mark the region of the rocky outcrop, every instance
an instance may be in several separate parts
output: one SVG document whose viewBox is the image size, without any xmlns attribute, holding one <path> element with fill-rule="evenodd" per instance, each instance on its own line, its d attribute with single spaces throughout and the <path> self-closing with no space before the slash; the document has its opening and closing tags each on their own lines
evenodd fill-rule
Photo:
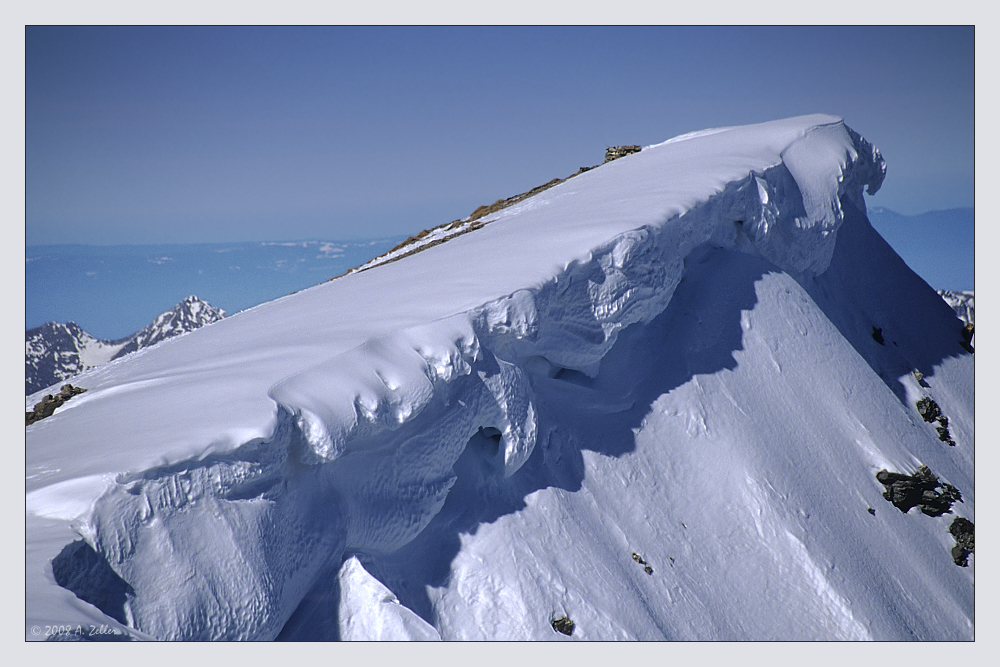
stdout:
<svg viewBox="0 0 1000 667">
<path fill-rule="evenodd" d="M 632 552 L 632 556 L 633 560 L 643 567 L 644 571 L 649 575 L 653 575 L 653 570 L 652 568 L 643 557 L 635 552 Z"/>
<path fill-rule="evenodd" d="M 576 624 L 567 616 L 562 616 L 552 620 L 551 624 L 554 630 L 568 636 L 572 635 Z"/>
<path fill-rule="evenodd" d="M 605 155 L 605 163 L 632 154 L 637 153 L 641 151 L 641 147 L 637 145 L 625 145 L 621 146 L 607 147 Z"/>
<path fill-rule="evenodd" d="M 491 221 L 484 218 L 545 191 L 581 174 L 601 166 L 600 164 L 588 167 L 580 167 L 578 171 L 564 178 L 555 178 L 546 183 L 514 196 L 504 199 L 499 199 L 491 204 L 478 206 L 468 217 L 423 230 L 417 234 L 409 237 L 386 252 L 363 265 L 331 278 L 327 282 L 354 273 L 367 270 L 379 265 L 396 261 L 448 241 L 460 235 L 475 231 Z M 604 163 L 640 151 L 640 146 L 632 145 L 607 148 Z M 425 237 L 433 237 L 428 241 Z"/>
<path fill-rule="evenodd" d="M 474 221 L 485 216 L 496 212 L 527 199 L 565 181 L 570 177 L 560 179 L 556 178 L 542 185 L 536 187 L 524 193 L 519 194 L 506 199 L 500 199 L 489 205 L 484 205 L 479 207 L 469 216 L 468 220 Z"/>
<path fill-rule="evenodd" d="M 950 446 L 955 446 L 955 442 L 951 437 L 949 430 L 949 421 L 947 417 L 942 414 L 938 405 L 934 400 L 928 397 L 923 397 L 916 402 L 916 407 L 918 412 L 925 421 L 931 423 L 936 422 L 939 424 L 936 428 L 939 439 Z"/>
<path fill-rule="evenodd" d="M 968 556 L 974 552 L 974 524 L 967 519 L 960 517 L 956 517 L 950 526 L 949 531 L 954 538 L 956 542 L 952 549 L 951 553 L 955 564 L 964 567 L 968 567 Z"/>
<path fill-rule="evenodd" d="M 904 513 L 917 506 L 923 514 L 934 517 L 950 512 L 953 503 L 962 501 L 961 495 L 957 488 L 938 479 L 927 466 L 921 465 L 915 474 L 911 475 L 881 470 L 876 475 L 876 479 L 887 488 L 882 496 Z"/>
<path fill-rule="evenodd" d="M 67 384 L 62 387 L 60 392 L 56 395 L 48 394 L 38 403 L 34 407 L 33 411 L 26 411 L 26 425 L 32 424 L 53 414 L 55 410 L 67 401 L 74 396 L 87 391 L 85 388 L 75 387 L 71 384 Z"/>
</svg>

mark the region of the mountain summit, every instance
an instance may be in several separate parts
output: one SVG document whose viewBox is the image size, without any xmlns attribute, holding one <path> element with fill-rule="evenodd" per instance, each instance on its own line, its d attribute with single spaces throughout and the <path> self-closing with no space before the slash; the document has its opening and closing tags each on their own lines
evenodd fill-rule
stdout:
<svg viewBox="0 0 1000 667">
<path fill-rule="evenodd" d="M 75 378 L 76 394 L 26 430 L 26 627 L 106 627 L 127 637 L 181 640 L 470 639 L 521 640 L 971 640 L 974 636 L 974 356 L 963 347 L 963 323 L 936 292 L 907 267 L 868 223 L 864 193 L 876 193 L 887 173 L 880 151 L 834 116 L 817 115 L 691 133 L 613 160 L 477 220 L 478 228 L 397 259 L 264 304 Z"/>
<path fill-rule="evenodd" d="M 187 297 L 172 309 L 161 314 L 154 321 L 132 336 L 114 358 L 119 358 L 127 354 L 153 345 L 172 337 L 195 330 L 207 324 L 221 320 L 226 316 L 225 311 L 215 308 L 193 295 Z"/>
<path fill-rule="evenodd" d="M 40 326 L 26 331 L 26 366 L 25 393 L 31 394 L 107 362 L 177 335 L 191 331 L 224 318 L 226 313 L 192 295 L 187 297 L 172 309 L 161 314 L 151 323 L 138 332 L 123 339 L 112 341 L 97 339 L 72 322 L 65 323 L 47 322 Z"/>
</svg>

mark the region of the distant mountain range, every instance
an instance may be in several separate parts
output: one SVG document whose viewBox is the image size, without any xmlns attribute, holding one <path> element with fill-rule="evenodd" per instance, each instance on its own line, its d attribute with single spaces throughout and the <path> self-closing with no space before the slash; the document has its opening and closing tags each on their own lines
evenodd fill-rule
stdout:
<svg viewBox="0 0 1000 667">
<path fill-rule="evenodd" d="M 100 246 L 74 245 L 27 246 L 25 250 L 25 329 L 38 327 L 47 322 L 76 322 L 94 337 L 104 340 L 120 340 L 147 325 L 155 316 L 192 293 L 232 314 L 319 284 L 365 262 L 395 246 L 403 236 L 350 241 L 310 241 Z M 967 288 L 963 286 L 940 285 L 944 287 Z"/>
<path fill-rule="evenodd" d="M 26 331 L 26 396 L 74 376 L 86 370 L 141 349 L 149 347 L 169 338 L 191 331 L 224 318 L 225 312 L 192 295 L 186 298 L 173 308 L 159 315 L 148 325 L 131 336 L 113 341 L 101 340 L 89 334 L 73 322 L 64 323 L 50 322 Z"/>
</svg>

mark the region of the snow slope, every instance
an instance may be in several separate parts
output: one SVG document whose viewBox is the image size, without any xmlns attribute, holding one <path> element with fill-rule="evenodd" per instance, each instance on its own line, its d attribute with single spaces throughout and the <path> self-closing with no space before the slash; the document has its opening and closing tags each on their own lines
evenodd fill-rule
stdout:
<svg viewBox="0 0 1000 667">
<path fill-rule="evenodd" d="M 882 498 L 877 470 L 912 472 L 922 463 L 963 492 L 954 513 L 974 520 L 973 358 L 959 346 L 961 323 L 938 295 L 904 265 L 866 221 L 863 191 L 874 194 L 886 172 L 879 152 L 835 117 L 818 115 L 686 135 L 604 165 L 488 217 L 482 228 L 410 256 L 257 307 L 79 376 L 87 390 L 27 430 L 27 627 L 103 623 L 138 637 L 166 639 L 568 639 L 550 626 L 562 614 L 575 621 L 574 639 L 972 639 L 974 627 L 974 570 L 951 562 L 950 515 L 903 514 Z M 947 447 L 913 407 L 926 394 L 948 415 L 955 447 Z"/>
</svg>

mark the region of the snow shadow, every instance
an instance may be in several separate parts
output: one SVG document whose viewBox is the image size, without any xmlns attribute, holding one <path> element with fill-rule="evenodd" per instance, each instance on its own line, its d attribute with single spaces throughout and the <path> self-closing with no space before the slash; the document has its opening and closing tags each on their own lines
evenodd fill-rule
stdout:
<svg viewBox="0 0 1000 667">
<path fill-rule="evenodd" d="M 923 374 L 923 388 L 933 388 L 933 369 L 947 358 L 970 354 L 962 346 L 962 331 L 964 324 L 935 290 L 911 270 L 871 225 L 865 215 L 846 198 L 842 202 L 845 218 L 837 233 L 837 241 L 830 266 L 820 277 L 799 281 L 802 286 L 846 339 L 903 403 L 907 404 L 906 390 L 900 379 L 918 370 Z"/>
<path fill-rule="evenodd" d="M 324 576 L 319 577 L 317 582 L 299 604 L 275 639 L 275 641 L 335 641 L 340 639 L 339 630 L 339 605 L 341 591 L 336 569 L 329 569 Z"/>
<path fill-rule="evenodd" d="M 77 540 L 64 547 L 51 563 L 54 578 L 59 585 L 74 593 L 78 598 L 95 606 L 108 616 L 123 624 L 127 624 L 125 605 L 128 596 L 134 594 L 130 586 L 118 576 L 105 559 L 83 540 Z"/>
<path fill-rule="evenodd" d="M 457 478 L 441 511 L 415 539 L 389 555 L 356 554 L 367 570 L 395 593 L 400 602 L 434 626 L 436 618 L 428 587 L 446 587 L 464 534 L 475 534 L 479 527 L 525 508 L 527 495 L 552 486 L 572 493 L 581 489 L 585 473 L 583 450 L 617 458 L 635 450 L 635 432 L 658 398 L 699 375 L 737 367 L 734 353 L 742 349 L 741 312 L 753 309 L 757 302 L 755 282 L 776 267 L 760 257 L 707 246 L 686 258 L 684 275 L 665 311 L 647 325 L 634 325 L 621 331 L 613 347 L 603 359 L 595 379 L 569 369 L 531 376 L 539 422 L 539 440 L 529 460 L 507 480 L 494 464 L 499 432 L 488 425 L 472 438 L 454 467 Z"/>
</svg>

